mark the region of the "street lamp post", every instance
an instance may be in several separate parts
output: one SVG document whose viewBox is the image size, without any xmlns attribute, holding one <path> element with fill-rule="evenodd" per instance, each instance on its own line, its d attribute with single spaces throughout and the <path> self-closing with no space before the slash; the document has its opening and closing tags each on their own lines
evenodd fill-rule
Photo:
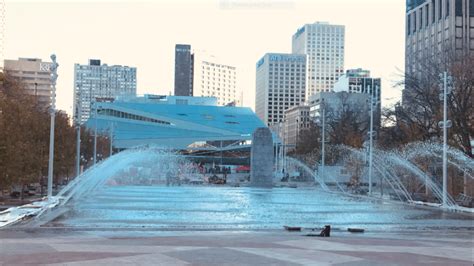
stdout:
<svg viewBox="0 0 474 266">
<path fill-rule="evenodd" d="M 113 139 L 114 135 L 113 134 L 114 129 L 114 125 L 112 122 L 110 125 L 110 133 L 109 131 L 110 137 L 109 135 L 110 139 L 110 145 L 109 156 L 110 158 L 113 154 Z"/>
<path fill-rule="evenodd" d="M 321 148 L 321 176 L 322 182 L 325 182 L 324 178 L 325 172 L 325 140 L 325 106 L 324 97 L 321 101 L 320 108 L 322 109 L 321 116 L 322 127 Z"/>
<path fill-rule="evenodd" d="M 373 107 L 374 103 L 373 98 L 374 87 L 373 85 L 370 89 L 370 120 L 369 139 L 369 167 L 368 171 L 369 187 L 369 195 L 371 195 L 372 191 L 372 173 L 373 153 L 373 133 L 374 135 L 373 128 Z"/>
<path fill-rule="evenodd" d="M 54 149 L 54 144 L 55 116 L 55 112 L 56 90 L 56 83 L 58 76 L 57 72 L 58 64 L 56 61 L 56 54 L 51 54 L 52 64 L 50 69 L 51 73 L 51 86 L 52 84 L 51 93 L 51 103 L 50 114 L 51 118 L 50 123 L 50 141 L 49 154 L 48 177 L 48 181 L 47 194 L 48 200 L 51 200 L 52 196 L 53 175 Z"/>
<path fill-rule="evenodd" d="M 93 165 L 95 165 L 97 161 L 97 102 L 95 99 L 93 103 L 94 107 L 94 119 L 95 123 L 94 130 L 94 139 L 93 156 Z"/>
<path fill-rule="evenodd" d="M 452 123 L 451 121 L 447 119 L 447 106 L 448 96 L 450 92 L 448 88 L 448 75 L 446 71 L 443 74 L 443 85 L 442 94 L 440 94 L 440 98 L 443 102 L 443 121 L 439 121 L 439 125 L 443 130 L 443 168 L 443 174 L 442 197 L 442 204 L 445 209 L 447 206 L 447 130 L 451 127 Z"/>
<path fill-rule="evenodd" d="M 80 155 L 81 135 L 81 129 L 82 109 L 82 96 L 80 90 L 79 90 L 77 94 L 78 100 L 76 103 L 77 105 L 76 113 L 77 111 L 76 120 L 76 131 L 77 129 L 76 138 L 76 177 L 80 175 L 80 159 L 81 161 Z"/>
</svg>

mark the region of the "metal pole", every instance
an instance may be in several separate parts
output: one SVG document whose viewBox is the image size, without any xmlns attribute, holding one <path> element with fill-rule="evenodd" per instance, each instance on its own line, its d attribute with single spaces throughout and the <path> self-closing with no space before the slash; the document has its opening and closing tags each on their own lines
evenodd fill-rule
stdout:
<svg viewBox="0 0 474 266">
<path fill-rule="evenodd" d="M 283 133 L 283 140 L 284 138 L 283 146 L 282 163 L 282 172 L 287 173 L 286 164 L 287 145 L 288 144 L 287 141 L 286 136 L 287 138 L 285 127 L 287 126 L 285 125 L 284 124 Z"/>
<path fill-rule="evenodd" d="M 79 98 L 77 103 L 75 103 L 79 106 L 77 106 L 76 129 L 77 130 L 76 137 L 76 177 L 80 175 L 80 154 L 81 134 L 81 127 L 82 111 L 81 105 L 82 103 L 81 99 L 81 94 L 80 90 L 77 94 Z"/>
<path fill-rule="evenodd" d="M 278 166 L 279 168 L 278 163 L 278 143 L 274 143 L 274 167 L 276 174 L 278 171 Z"/>
<path fill-rule="evenodd" d="M 113 123 L 111 123 L 110 130 L 110 145 L 109 156 L 110 158 L 113 154 L 113 133 L 114 127 Z"/>
<path fill-rule="evenodd" d="M 95 99 L 94 102 L 94 118 L 95 122 L 94 133 L 94 141 L 93 158 L 93 165 L 95 165 L 97 161 L 97 104 Z"/>
<path fill-rule="evenodd" d="M 48 201 L 52 199 L 53 176 L 54 158 L 54 144 L 55 116 L 55 112 L 56 90 L 56 82 L 58 77 L 57 72 L 58 63 L 56 61 L 56 55 L 52 54 L 51 56 L 52 62 L 51 69 L 51 82 L 52 86 L 51 97 L 51 103 L 50 114 L 51 118 L 50 125 L 50 139 L 49 154 L 48 177 L 48 182 L 47 193 Z"/>
<path fill-rule="evenodd" d="M 284 160 L 283 162 L 284 158 L 284 144 L 285 146 L 284 140 L 281 146 L 280 155 L 280 161 L 281 173 L 285 172 L 284 171 L 284 164 L 283 166 Z"/>
<path fill-rule="evenodd" d="M 281 173 L 282 173 L 283 169 L 282 164 L 282 153 L 283 145 L 283 141 L 282 141 L 279 146 L 278 149 L 278 167 L 279 165 L 278 172 Z"/>
<path fill-rule="evenodd" d="M 373 85 L 370 91 L 370 122 L 369 141 L 369 195 L 371 195 L 372 191 L 372 171 L 373 151 L 373 104 L 374 106 L 373 99 L 373 92 L 374 88 Z"/>
<path fill-rule="evenodd" d="M 220 165 L 222 171 L 223 165 L 223 142 L 221 139 L 220 144 Z"/>
<path fill-rule="evenodd" d="M 325 156 L 325 105 L 324 100 L 323 98 L 321 103 L 322 113 L 322 138 L 321 143 L 322 141 L 321 156 L 322 156 L 321 161 L 321 176 L 322 182 L 325 182 L 324 178 Z"/>
<path fill-rule="evenodd" d="M 443 182 L 442 201 L 443 207 L 447 207 L 447 73 L 445 70 L 444 75 L 444 88 L 443 95 L 444 93 L 443 100 Z"/>
</svg>

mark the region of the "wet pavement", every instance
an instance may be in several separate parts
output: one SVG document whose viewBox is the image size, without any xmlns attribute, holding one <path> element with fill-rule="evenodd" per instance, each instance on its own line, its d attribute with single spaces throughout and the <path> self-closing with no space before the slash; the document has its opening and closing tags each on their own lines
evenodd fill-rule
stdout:
<svg viewBox="0 0 474 266">
<path fill-rule="evenodd" d="M 440 211 L 436 209 L 415 207 L 402 204 L 350 197 L 327 193 L 314 189 L 303 189 L 279 188 L 268 190 L 248 188 L 214 187 L 106 187 L 99 191 L 43 217 L 43 222 L 29 223 L 0 230 L 0 265 L 267 265 L 473 265 L 474 231 L 472 215 Z M 321 227 L 329 223 L 333 229 L 329 238 L 305 236 L 314 232 L 307 228 L 301 232 L 286 232 L 282 225 L 302 226 L 306 228 Z M 364 233 L 347 233 L 348 226 L 367 229 Z"/>
<path fill-rule="evenodd" d="M 427 230 L 436 229 L 459 229 L 468 230 L 473 229 L 473 214 L 464 214 L 440 211 L 439 209 L 417 207 L 383 201 L 364 199 L 323 192 L 317 189 L 305 188 L 293 189 L 289 188 L 260 189 L 241 187 L 237 188 L 227 187 L 206 187 L 126 186 L 106 187 L 97 193 L 70 204 L 71 210 L 49 225 L 79 228 L 150 228 L 188 230 L 212 229 L 217 230 L 269 230 L 280 229 L 285 225 L 313 228 L 330 224 L 336 230 L 345 230 L 349 227 L 364 228 L 373 231 Z"/>
</svg>

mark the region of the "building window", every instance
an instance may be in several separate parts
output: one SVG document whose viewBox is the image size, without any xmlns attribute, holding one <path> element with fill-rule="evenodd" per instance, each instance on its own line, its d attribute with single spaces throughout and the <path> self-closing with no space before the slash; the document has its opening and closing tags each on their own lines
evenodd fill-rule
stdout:
<svg viewBox="0 0 474 266">
<path fill-rule="evenodd" d="M 431 5 L 431 12 L 432 16 L 431 20 L 433 24 L 435 22 L 436 12 L 436 0 L 432 0 Z"/>
<path fill-rule="evenodd" d="M 450 10 L 450 0 L 445 0 L 446 2 L 446 10 L 445 17 L 447 18 L 449 16 Z"/>
<path fill-rule="evenodd" d="M 439 0 L 438 9 L 438 20 L 441 20 L 443 16 L 442 15 L 443 0 Z"/>
<path fill-rule="evenodd" d="M 424 17 L 425 25 L 426 29 L 429 25 L 429 7 L 427 4 L 424 9 L 425 13 L 424 11 L 425 16 Z"/>
<path fill-rule="evenodd" d="M 455 15 L 458 16 L 462 16 L 462 0 L 455 0 Z"/>
<path fill-rule="evenodd" d="M 415 9 L 415 12 L 413 12 L 414 19 L 413 17 L 414 22 L 412 23 L 414 23 L 413 32 L 416 32 L 417 30 L 417 12 Z"/>
<path fill-rule="evenodd" d="M 470 11 L 469 10 L 470 17 L 474 17 L 474 0 L 470 0 L 469 5 L 469 9 Z"/>
<path fill-rule="evenodd" d="M 420 29 L 422 29 L 424 25 L 424 20 L 425 8 L 421 8 L 420 11 Z"/>
</svg>

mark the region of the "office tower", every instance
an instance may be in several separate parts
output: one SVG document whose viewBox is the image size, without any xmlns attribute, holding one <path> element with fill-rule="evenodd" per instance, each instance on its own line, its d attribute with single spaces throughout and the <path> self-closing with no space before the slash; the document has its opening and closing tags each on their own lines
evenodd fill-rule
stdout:
<svg viewBox="0 0 474 266">
<path fill-rule="evenodd" d="M 256 114 L 264 123 L 270 126 L 283 122 L 284 118 L 284 111 L 294 106 L 302 105 L 305 101 L 306 85 L 306 55 L 274 53 L 267 53 L 257 62 L 256 69 Z"/>
<path fill-rule="evenodd" d="M 184 44 L 176 44 L 175 49 L 175 69 L 174 92 L 175 96 L 193 96 L 193 58 L 194 56 L 191 52 L 191 46 Z"/>
<path fill-rule="evenodd" d="M 232 66 L 222 61 L 215 57 L 202 52 L 194 52 L 193 91 L 193 96 L 210 96 L 217 97 L 218 101 L 218 105 L 227 105 L 242 106 L 242 92 L 238 85 L 237 78 L 237 70 L 235 66 Z"/>
<path fill-rule="evenodd" d="M 125 96 L 136 95 L 136 86 L 137 82 L 136 77 L 136 68 L 132 67 L 117 65 L 109 66 L 106 64 L 101 64 L 101 61 L 97 59 L 90 59 L 88 65 L 75 64 L 74 69 L 74 119 L 77 119 L 79 103 L 80 102 L 81 117 L 80 121 L 81 123 L 87 120 L 91 115 L 91 106 L 94 101 L 100 101 L 108 99 L 113 99 L 119 96 Z"/>
<path fill-rule="evenodd" d="M 474 52 L 474 0 L 407 0 L 406 5 L 406 39 L 405 70 L 408 75 L 415 75 L 420 72 L 424 60 L 428 58 L 430 62 L 435 63 L 442 59 L 446 51 L 455 51 L 458 53 L 470 53 Z"/>
<path fill-rule="evenodd" d="M 432 72 L 431 68 L 441 64 L 453 55 L 460 56 L 474 53 L 474 0 L 407 0 L 406 5 L 405 71 L 408 80 L 412 80 L 421 81 L 427 79 L 427 73 Z M 403 95 L 402 102 L 404 106 L 412 106 L 414 96 L 408 85 L 403 91 Z"/>
<path fill-rule="evenodd" d="M 37 97 L 38 101 L 42 106 L 47 107 L 51 106 L 51 74 L 50 69 L 51 63 L 42 61 L 41 59 L 31 58 L 20 58 L 17 60 L 4 60 L 4 70 L 6 74 L 16 79 L 25 84 L 28 93 Z"/>
<path fill-rule="evenodd" d="M 292 52 L 295 54 L 303 54 L 307 55 L 307 87 L 306 89 L 307 97 L 317 92 L 327 92 L 332 90 L 333 85 L 344 72 L 344 58 L 345 36 L 345 26 L 333 25 L 323 22 L 317 22 L 313 24 L 307 24 L 297 30 L 292 39 Z"/>
<path fill-rule="evenodd" d="M 296 148 L 297 145 L 300 140 L 302 130 L 309 129 L 311 125 L 311 121 L 309 113 L 310 111 L 310 107 L 306 105 L 302 105 L 300 106 L 295 106 L 286 110 L 284 114 L 285 119 L 283 125 L 283 136 L 281 136 L 284 140 L 285 145 L 289 148 L 289 150 Z"/>
</svg>

